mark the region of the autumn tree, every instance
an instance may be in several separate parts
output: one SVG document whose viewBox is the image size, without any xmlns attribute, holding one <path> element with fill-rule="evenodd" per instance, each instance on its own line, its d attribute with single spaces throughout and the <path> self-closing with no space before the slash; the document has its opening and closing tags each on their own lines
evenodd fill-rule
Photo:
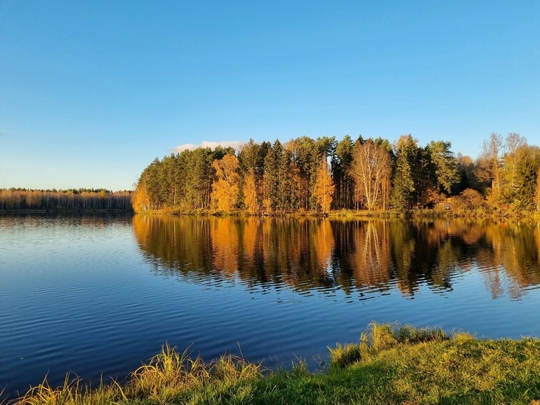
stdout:
<svg viewBox="0 0 540 405">
<path fill-rule="evenodd" d="M 135 212 L 143 212 L 149 210 L 151 207 L 151 201 L 146 182 L 146 178 L 141 178 L 138 183 L 135 191 L 132 196 L 132 205 Z"/>
<path fill-rule="evenodd" d="M 229 212 L 233 210 L 238 196 L 238 160 L 234 154 L 226 154 L 222 159 L 214 160 L 212 165 L 216 173 L 216 178 L 212 185 L 212 191 L 211 195 L 212 207 L 220 211 Z"/>
<path fill-rule="evenodd" d="M 316 178 L 314 188 L 314 195 L 319 206 L 323 214 L 327 214 L 330 210 L 332 202 L 334 190 L 334 186 L 332 178 L 330 174 L 327 161 L 324 158 L 320 160 L 319 165 L 316 172 Z"/>
<path fill-rule="evenodd" d="M 369 210 L 374 210 L 379 208 L 386 209 L 390 190 L 391 162 L 390 155 L 382 146 L 371 139 L 366 140 L 368 141 L 362 142 L 358 141 L 353 148 L 353 161 L 350 170 L 350 175 L 354 181 L 356 190 L 355 195 L 358 201 Z"/>
<path fill-rule="evenodd" d="M 468 188 L 461 192 L 457 198 L 458 204 L 461 208 L 468 210 L 472 210 L 476 209 L 483 208 L 485 204 L 485 200 L 483 196 L 476 190 Z"/>
</svg>

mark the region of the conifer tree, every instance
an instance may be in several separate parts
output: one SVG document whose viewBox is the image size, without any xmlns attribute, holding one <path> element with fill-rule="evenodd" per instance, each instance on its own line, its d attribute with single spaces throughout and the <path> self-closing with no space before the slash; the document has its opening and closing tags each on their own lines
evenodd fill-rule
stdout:
<svg viewBox="0 0 540 405">
<path fill-rule="evenodd" d="M 414 201 L 414 195 L 415 187 L 413 175 L 414 170 L 413 167 L 416 154 L 416 144 L 410 135 L 406 136 L 402 136 L 396 144 L 396 153 L 397 155 L 395 173 L 393 179 L 392 202 L 395 208 L 405 210 L 412 208 Z"/>
<path fill-rule="evenodd" d="M 253 168 L 251 167 L 244 176 L 243 188 L 244 202 L 244 207 L 247 212 L 251 214 L 257 214 L 259 211 L 259 205 L 257 192 L 255 172 Z"/>
<path fill-rule="evenodd" d="M 435 182 L 436 183 L 437 191 L 445 191 L 446 193 L 450 193 L 453 185 L 457 183 L 459 178 L 457 168 L 457 162 L 450 149 L 451 147 L 451 142 L 437 141 L 431 141 L 426 148 L 429 154 L 429 158 L 434 168 Z"/>
</svg>

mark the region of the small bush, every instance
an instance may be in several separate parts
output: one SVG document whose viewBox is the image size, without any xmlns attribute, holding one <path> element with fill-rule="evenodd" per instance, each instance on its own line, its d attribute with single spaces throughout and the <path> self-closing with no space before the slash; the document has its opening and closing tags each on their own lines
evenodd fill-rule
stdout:
<svg viewBox="0 0 540 405">
<path fill-rule="evenodd" d="M 343 368 L 348 366 L 360 360 L 361 358 L 361 353 L 360 346 L 356 344 L 344 344 L 346 345 L 337 344 L 335 348 L 329 348 L 330 356 L 330 362 L 331 366 Z"/>
</svg>

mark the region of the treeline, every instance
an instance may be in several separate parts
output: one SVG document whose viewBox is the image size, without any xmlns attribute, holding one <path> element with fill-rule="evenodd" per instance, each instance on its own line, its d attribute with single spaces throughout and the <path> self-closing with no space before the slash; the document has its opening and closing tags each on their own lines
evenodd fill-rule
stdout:
<svg viewBox="0 0 540 405">
<path fill-rule="evenodd" d="M 58 190 L 40 190 L 18 189 L 12 188 L 10 189 L 0 189 L 0 211 L 39 210 L 131 210 L 131 191 L 124 191 L 114 192 L 103 189 L 80 189 Z"/>
<path fill-rule="evenodd" d="M 231 148 L 197 148 L 154 160 L 141 174 L 133 199 L 135 211 L 158 210 L 171 210 L 182 212 L 197 210 L 214 210 L 224 212 L 243 211 L 253 214 L 267 214 L 306 211 L 326 213 L 331 209 L 392 210 L 404 211 L 435 207 L 456 211 L 478 210 L 493 211 L 531 211 L 540 208 L 540 147 L 528 145 L 525 138 L 513 133 L 504 137 L 494 133 L 483 143 L 481 155 L 475 160 L 468 156 L 454 155 L 449 141 L 432 141 L 423 147 L 410 135 L 401 136 L 394 144 L 383 138 L 365 139 L 361 136 L 355 140 L 347 135 L 339 141 L 332 137 L 317 138 L 300 137 L 283 144 L 279 141 L 255 143 L 252 139 L 237 152 Z"/>
</svg>

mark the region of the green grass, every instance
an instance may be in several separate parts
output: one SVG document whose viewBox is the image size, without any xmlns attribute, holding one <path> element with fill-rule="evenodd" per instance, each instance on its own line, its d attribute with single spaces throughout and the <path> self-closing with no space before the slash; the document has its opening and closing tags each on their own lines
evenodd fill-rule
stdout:
<svg viewBox="0 0 540 405">
<path fill-rule="evenodd" d="M 122 387 L 116 383 L 102 384 L 95 388 L 87 387 L 77 380 L 70 381 L 68 377 L 62 387 L 53 390 L 45 383 L 31 390 L 14 404 L 141 404 L 391 404 L 540 404 L 540 340 L 526 338 L 518 340 L 480 340 L 465 334 L 449 336 L 439 329 L 418 329 L 411 327 L 373 324 L 361 335 L 358 343 L 342 345 L 330 348 L 330 364 L 325 372 L 310 372 L 302 361 L 290 370 L 263 373 L 261 367 L 234 356 L 225 356 L 207 365 L 200 358 L 190 359 L 185 352 L 181 354 L 167 346 L 156 356 L 133 373 L 128 383 Z"/>
</svg>

